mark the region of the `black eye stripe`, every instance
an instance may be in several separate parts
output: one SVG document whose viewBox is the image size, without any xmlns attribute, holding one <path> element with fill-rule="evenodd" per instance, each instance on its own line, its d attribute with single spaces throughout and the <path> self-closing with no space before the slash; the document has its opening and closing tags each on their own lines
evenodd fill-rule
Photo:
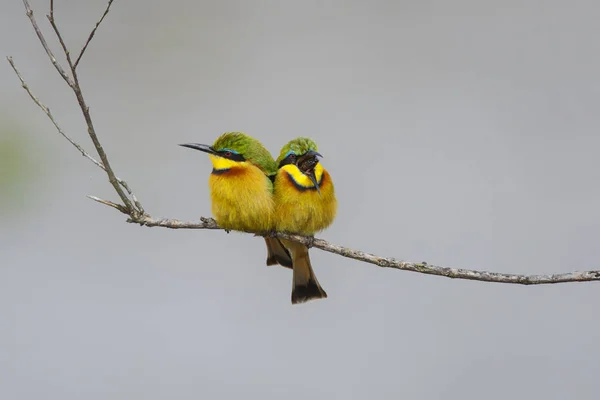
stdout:
<svg viewBox="0 0 600 400">
<path fill-rule="evenodd" d="M 296 155 L 294 154 L 290 154 L 280 162 L 278 168 L 280 168 L 288 164 L 295 164 L 296 160 Z"/>
<path fill-rule="evenodd" d="M 235 161 L 242 162 L 246 159 L 242 156 L 244 155 L 234 153 L 230 151 L 226 151 L 220 150 L 222 151 L 217 151 L 217 154 L 222 157 L 225 158 Z"/>
</svg>

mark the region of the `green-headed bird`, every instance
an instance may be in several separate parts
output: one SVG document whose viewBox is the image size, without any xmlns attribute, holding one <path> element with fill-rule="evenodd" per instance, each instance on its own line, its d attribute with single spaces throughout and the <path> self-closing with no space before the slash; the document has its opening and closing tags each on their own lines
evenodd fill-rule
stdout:
<svg viewBox="0 0 600 400">
<path fill-rule="evenodd" d="M 213 169 L 209 179 L 213 216 L 219 225 L 226 230 L 232 230 L 256 232 L 271 232 L 275 228 L 273 188 L 273 180 L 277 170 L 277 165 L 268 150 L 257 140 L 242 132 L 227 132 L 218 137 L 212 146 L 203 144 L 192 143 L 180 145 L 208 153 L 213 165 Z M 292 261 L 289 253 L 278 238 L 265 237 L 268 252 L 267 259 L 267 265 L 279 264 L 291 268 Z"/>
<path fill-rule="evenodd" d="M 318 160 L 319 155 L 316 143 L 308 138 L 300 137 L 289 142 L 283 147 L 277 160 L 278 170 L 274 183 L 275 215 L 276 230 L 310 236 L 328 227 L 334 220 L 337 210 L 337 202 L 331 177 Z M 328 297 L 326 293 L 319 284 L 311 265 L 308 247 L 302 244 L 287 240 L 282 240 L 283 244 L 290 250 L 292 256 L 293 270 L 293 286 L 291 300 L 293 304 L 305 302 L 309 300 Z"/>
</svg>

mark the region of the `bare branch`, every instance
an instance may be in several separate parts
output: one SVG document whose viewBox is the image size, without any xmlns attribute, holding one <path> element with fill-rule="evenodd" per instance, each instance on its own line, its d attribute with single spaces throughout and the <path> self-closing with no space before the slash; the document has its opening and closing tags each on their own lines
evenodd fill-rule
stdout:
<svg viewBox="0 0 600 400">
<path fill-rule="evenodd" d="M 103 14 L 91 32 L 86 42 L 81 51 L 74 64 L 75 69 L 78 65 L 81 59 L 89 44 L 93 38 L 99 26 L 102 22 L 108 13 L 113 2 L 113 0 L 109 0 L 106 8 Z"/>
<path fill-rule="evenodd" d="M 496 283 L 502 283 L 526 285 L 535 285 L 574 282 L 600 281 L 600 270 L 543 275 L 531 275 L 509 274 L 445 267 L 429 264 L 425 262 L 413 262 L 397 260 L 393 258 L 383 257 L 369 253 L 333 244 L 325 240 L 286 233 L 278 232 L 274 235 L 284 239 L 292 240 L 328 252 L 352 259 L 376 265 L 382 267 L 409 271 L 458 279 L 472 280 Z M 161 227 L 173 229 L 221 229 L 213 218 L 201 218 L 201 222 L 188 222 L 175 219 L 168 219 L 162 218 L 156 219 L 147 215 L 137 219 L 131 218 L 126 221 L 150 227 Z M 254 233 L 259 236 L 268 236 L 268 233 L 252 232 L 246 233 Z"/>
<path fill-rule="evenodd" d="M 496 283 L 503 283 L 527 285 L 535 285 L 573 282 L 600 281 L 600 270 L 595 271 L 575 272 L 558 274 L 540 275 L 531 275 L 509 274 L 454 268 L 433 265 L 426 262 L 416 262 L 402 261 L 391 258 L 382 257 L 369 253 L 332 244 L 324 240 L 315 238 L 313 242 L 313 247 L 332 253 L 356 260 L 373 264 L 381 267 L 397 269 L 458 279 L 473 280 Z M 296 236 L 288 238 L 292 240 L 299 241 Z M 303 241 L 307 245 L 311 241 Z"/>
<path fill-rule="evenodd" d="M 33 27 L 44 49 L 58 72 L 71 88 L 73 88 L 74 84 L 73 80 L 68 76 L 66 72 L 58 62 L 56 58 L 51 50 L 48 45 L 37 23 L 33 14 L 33 11 L 30 6 L 28 0 L 23 0 L 24 5 L 26 10 L 26 14 L 30 20 Z"/>
</svg>

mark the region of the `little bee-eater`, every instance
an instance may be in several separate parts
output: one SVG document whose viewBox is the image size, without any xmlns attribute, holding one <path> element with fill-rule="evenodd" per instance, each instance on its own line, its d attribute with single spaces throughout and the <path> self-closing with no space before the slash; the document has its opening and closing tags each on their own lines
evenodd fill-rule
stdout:
<svg viewBox="0 0 600 400">
<path fill-rule="evenodd" d="M 212 213 L 219 226 L 227 230 L 262 232 L 270 232 L 275 228 L 273 186 L 273 180 L 277 170 L 277 164 L 266 148 L 257 140 L 241 132 L 228 132 L 223 134 L 211 145 L 193 143 L 180 145 L 208 153 L 213 165 L 213 169 L 209 179 L 212 207 Z M 279 264 L 288 268 L 292 268 L 292 261 L 288 251 L 277 238 L 265 237 L 268 252 L 267 265 Z"/>
<path fill-rule="evenodd" d="M 315 142 L 307 138 L 296 138 L 283 147 L 277 160 L 278 170 L 274 184 L 276 230 L 310 236 L 328 227 L 334 220 L 337 210 L 337 202 L 334 191 L 334 186 L 330 175 L 322 166 L 318 159 L 321 155 L 317 152 L 318 148 Z M 287 240 L 281 240 L 291 253 L 293 268 L 293 286 L 291 298 L 292 304 L 305 302 L 309 300 L 328 297 L 320 285 L 312 268 L 309 256 L 309 249 L 305 245 Z"/>
</svg>

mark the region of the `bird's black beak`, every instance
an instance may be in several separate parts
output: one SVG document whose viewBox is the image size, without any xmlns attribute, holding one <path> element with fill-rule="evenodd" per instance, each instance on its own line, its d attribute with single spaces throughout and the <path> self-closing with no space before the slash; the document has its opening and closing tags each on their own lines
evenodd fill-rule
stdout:
<svg viewBox="0 0 600 400">
<path fill-rule="evenodd" d="M 319 185 L 316 179 L 316 177 L 313 169 L 309 172 L 304 174 L 313 182 L 313 183 L 319 195 L 321 196 Z"/>
<path fill-rule="evenodd" d="M 310 156 L 323 158 L 323 156 L 319 153 L 315 151 L 311 150 L 310 150 L 306 152 L 304 156 Z"/>
<path fill-rule="evenodd" d="M 215 150 L 210 146 L 209 145 L 194 143 L 189 143 L 187 144 L 180 144 L 180 146 L 181 146 L 202 151 L 211 154 L 216 154 Z"/>
<path fill-rule="evenodd" d="M 316 176 L 314 170 L 319 161 L 316 157 L 323 157 L 320 153 L 312 150 L 308 150 L 305 154 L 298 158 L 297 163 L 298 168 L 309 178 L 314 185 L 319 195 L 321 195 L 319 185 L 317 181 Z"/>
</svg>

